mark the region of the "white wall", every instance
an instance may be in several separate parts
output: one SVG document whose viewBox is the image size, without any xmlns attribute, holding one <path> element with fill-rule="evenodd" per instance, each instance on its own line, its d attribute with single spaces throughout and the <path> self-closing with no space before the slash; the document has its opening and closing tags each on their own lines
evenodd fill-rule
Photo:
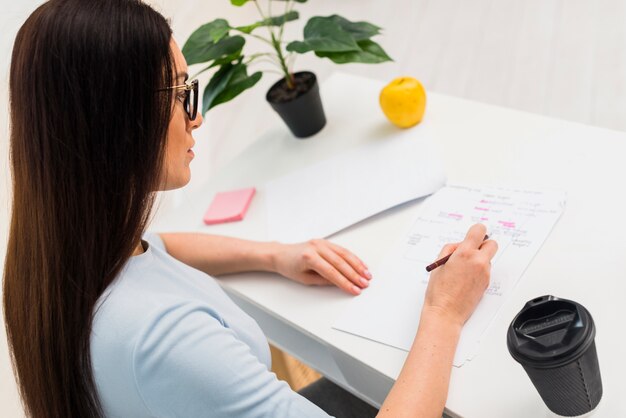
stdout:
<svg viewBox="0 0 626 418">
<path fill-rule="evenodd" d="M 352 20 L 370 20 L 386 29 L 379 41 L 396 61 L 376 66 L 348 65 L 338 69 L 385 80 L 407 74 L 419 78 L 429 90 L 615 129 L 626 130 L 626 3 L 620 0 L 436 0 L 312 0 L 298 8 L 304 18 L 314 14 L 341 14 Z M 245 93 L 235 101 L 212 110 L 195 136 L 198 143 L 193 167 L 195 179 L 205 179 L 255 139 L 257 131 L 236 139 L 229 136 L 229 127 L 251 119 L 267 126 L 280 122 L 269 108 L 262 112 L 256 111 L 255 103 L 263 100 L 265 90 L 278 76 L 268 73 L 254 90 Z M 41 0 L 0 0 L 0 56 L 5 58 L 0 65 L 0 260 L 5 256 L 9 201 L 7 102 L 7 74 L 12 43 L 17 29 Z M 218 17 L 224 17 L 236 24 L 250 23 L 256 19 L 255 7 L 234 8 L 225 0 L 151 0 L 165 16 L 171 17 L 175 35 L 181 46 L 192 31 L 201 24 Z M 22 415 L 9 363 L 5 337 L 3 333 L 0 337 L 0 417 L 17 417 Z M 322 80 L 337 67 L 309 55 L 298 58 L 297 69 L 314 69 Z M 288 24 L 287 39 L 299 36 L 304 20 Z"/>
</svg>

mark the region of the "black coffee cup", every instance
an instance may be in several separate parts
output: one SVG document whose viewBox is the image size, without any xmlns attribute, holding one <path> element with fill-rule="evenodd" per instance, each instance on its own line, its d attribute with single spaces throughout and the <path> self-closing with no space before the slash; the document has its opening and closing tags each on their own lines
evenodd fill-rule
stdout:
<svg viewBox="0 0 626 418">
<path fill-rule="evenodd" d="M 529 301 L 512 321 L 507 334 L 507 345 L 510 353 L 523 367 L 548 408 L 557 415 L 570 417 L 582 415 L 595 409 L 602 396 L 602 383 L 594 339 L 595 335 L 595 325 L 590 313 L 581 305 L 576 302 L 547 295 Z"/>
</svg>

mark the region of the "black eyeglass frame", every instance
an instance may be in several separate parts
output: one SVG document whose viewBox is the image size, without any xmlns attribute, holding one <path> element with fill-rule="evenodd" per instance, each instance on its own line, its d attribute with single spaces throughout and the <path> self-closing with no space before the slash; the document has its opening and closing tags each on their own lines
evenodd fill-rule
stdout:
<svg viewBox="0 0 626 418">
<path fill-rule="evenodd" d="M 184 90 L 187 92 L 185 96 L 183 104 L 190 121 L 195 120 L 197 116 L 198 104 L 198 81 L 199 80 L 195 79 L 187 83 L 180 85 L 172 86 L 161 89 L 158 91 L 179 90 Z M 193 103 L 190 103 L 190 91 L 193 92 Z"/>
</svg>

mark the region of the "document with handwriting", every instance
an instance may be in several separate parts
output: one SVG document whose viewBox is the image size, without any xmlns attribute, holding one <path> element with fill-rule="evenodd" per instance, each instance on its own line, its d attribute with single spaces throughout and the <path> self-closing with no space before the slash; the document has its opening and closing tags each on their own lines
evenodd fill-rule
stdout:
<svg viewBox="0 0 626 418">
<path fill-rule="evenodd" d="M 408 351 L 415 336 L 429 276 L 424 267 L 435 261 L 443 244 L 461 241 L 472 224 L 481 223 L 486 225 L 490 237 L 498 242 L 499 249 L 493 260 L 490 285 L 476 310 L 464 327 L 454 361 L 456 367 L 475 356 L 482 335 L 504 302 L 506 297 L 531 262 L 564 210 L 566 198 L 565 192 L 532 191 L 528 190 L 450 185 L 443 188 L 427 199 L 418 209 L 418 214 L 410 229 L 397 243 L 374 273 L 374 277 L 369 288 L 351 302 L 350 306 L 336 322 L 334 328 L 399 348 Z"/>
</svg>

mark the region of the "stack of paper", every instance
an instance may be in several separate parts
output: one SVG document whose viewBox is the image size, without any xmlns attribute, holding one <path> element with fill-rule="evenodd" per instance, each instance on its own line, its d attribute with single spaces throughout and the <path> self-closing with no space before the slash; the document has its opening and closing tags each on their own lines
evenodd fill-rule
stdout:
<svg viewBox="0 0 626 418">
<path fill-rule="evenodd" d="M 459 186 L 447 186 L 430 197 L 419 210 L 419 214 L 410 230 L 398 242 L 378 269 L 374 269 L 375 278 L 368 289 L 355 299 L 335 324 L 334 328 L 396 347 L 408 351 L 416 334 L 429 276 L 424 267 L 433 262 L 444 244 L 461 241 L 472 224 L 481 223 L 486 225 L 490 237 L 498 242 L 500 248 L 493 260 L 490 286 L 476 310 L 464 327 L 454 361 L 456 367 L 475 356 L 482 335 L 489 325 L 511 290 L 521 276 L 563 212 L 565 205 L 565 193 Z"/>
<path fill-rule="evenodd" d="M 369 143 L 304 168 L 268 183 L 266 187 L 269 239 L 285 242 L 299 242 L 314 238 L 326 237 L 360 221 L 392 207 L 435 192 L 445 184 L 445 175 L 442 162 L 437 156 L 430 138 L 422 128 L 419 133 L 400 135 Z"/>
</svg>

